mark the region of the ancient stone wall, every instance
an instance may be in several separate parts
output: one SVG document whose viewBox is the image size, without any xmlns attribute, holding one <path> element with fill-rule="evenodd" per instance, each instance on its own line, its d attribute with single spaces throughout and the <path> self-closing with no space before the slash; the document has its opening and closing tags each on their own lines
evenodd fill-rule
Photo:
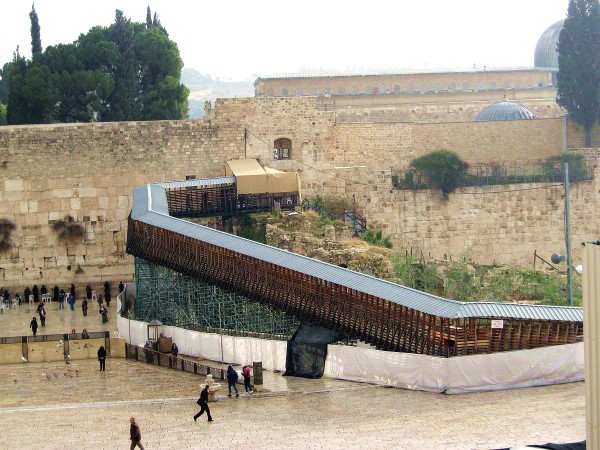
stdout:
<svg viewBox="0 0 600 450">
<path fill-rule="evenodd" d="M 219 100 L 207 120 L 0 127 L 0 216 L 16 223 L 12 250 L 0 254 L 0 285 L 11 286 L 97 283 L 130 279 L 134 270 L 131 258 L 125 254 L 126 222 L 131 206 L 131 188 L 149 182 L 224 175 L 225 160 L 242 157 L 257 158 L 266 165 L 283 170 L 296 170 L 300 174 L 304 195 L 325 194 L 355 198 L 359 209 L 374 227 L 384 226 L 387 232 L 411 245 L 444 254 L 471 254 L 474 259 L 529 261 L 531 247 L 559 246 L 562 221 L 559 190 L 542 189 L 517 193 L 519 185 L 485 189 L 442 201 L 437 192 L 403 192 L 391 188 L 391 167 L 404 168 L 410 159 L 440 147 L 459 152 L 467 161 L 528 161 L 560 153 L 562 146 L 562 123 L 560 119 L 477 124 L 467 122 L 434 124 L 388 123 L 336 123 L 336 112 L 315 98 L 299 97 L 295 98 L 255 98 Z M 596 209 L 598 188 L 588 183 L 573 191 L 573 221 L 577 239 L 598 239 Z M 68 215 L 85 228 L 84 237 L 61 242 L 52 224 Z M 274 160 L 272 143 L 282 136 L 292 140 L 292 160 Z M 577 142 L 582 132 L 569 129 L 569 138 Z M 553 217 L 548 227 L 539 216 Z"/>
<path fill-rule="evenodd" d="M 142 123 L 107 123 L 68 125 L 0 127 L 0 217 L 13 221 L 17 228 L 12 234 L 13 249 L 0 255 L 0 285 L 19 287 L 36 283 L 49 285 L 70 283 L 81 284 L 131 279 L 133 271 L 132 258 L 125 254 L 126 225 L 131 206 L 131 193 L 134 186 L 154 181 L 185 179 L 186 175 L 202 177 L 224 174 L 223 160 L 239 156 L 243 150 L 243 135 L 237 127 L 217 126 L 207 121 L 163 121 Z M 61 241 L 51 225 L 68 215 L 85 227 L 84 237 Z"/>
</svg>

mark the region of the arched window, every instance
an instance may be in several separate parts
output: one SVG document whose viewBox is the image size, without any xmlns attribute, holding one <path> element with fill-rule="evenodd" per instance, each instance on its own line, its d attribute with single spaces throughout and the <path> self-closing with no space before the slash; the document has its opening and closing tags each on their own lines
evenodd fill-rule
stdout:
<svg viewBox="0 0 600 450">
<path fill-rule="evenodd" d="M 421 93 L 426 93 L 430 91 L 429 85 L 427 84 L 423 84 L 422 88 L 421 89 Z"/>
<path fill-rule="evenodd" d="M 274 141 L 274 153 L 273 157 L 277 160 L 286 159 L 291 159 L 292 141 L 288 138 L 279 138 Z"/>
<path fill-rule="evenodd" d="M 520 89 L 523 87 L 523 84 L 521 80 L 519 80 L 515 82 L 515 88 Z"/>
<path fill-rule="evenodd" d="M 503 88 L 505 89 L 509 89 L 510 87 L 510 82 L 506 81 L 504 81 L 503 84 Z"/>
<path fill-rule="evenodd" d="M 385 85 L 381 85 L 379 89 L 379 93 L 384 94 L 388 92 L 387 86 Z"/>
<path fill-rule="evenodd" d="M 345 88 L 344 86 L 340 86 L 339 88 L 338 86 L 338 95 L 345 95 Z"/>
<path fill-rule="evenodd" d="M 407 88 L 407 91 L 410 93 L 414 93 L 415 89 L 413 84 L 409 84 Z"/>
<path fill-rule="evenodd" d="M 288 89 L 286 88 L 282 88 L 281 91 L 281 96 L 284 97 L 288 96 L 289 94 Z"/>
<path fill-rule="evenodd" d="M 295 95 L 298 96 L 303 96 L 303 89 L 299 87 L 297 89 L 296 87 Z"/>
<path fill-rule="evenodd" d="M 315 87 L 311 87 L 311 91 L 310 89 L 311 95 L 317 96 L 315 95 L 318 95 L 318 89 Z"/>
<path fill-rule="evenodd" d="M 454 82 L 450 82 L 452 83 L 449 83 L 448 88 L 449 91 L 455 91 L 456 89 L 456 84 Z"/>
<path fill-rule="evenodd" d="M 354 85 L 350 88 L 350 92 L 353 96 L 354 95 L 358 94 L 358 87 Z"/>
<path fill-rule="evenodd" d="M 371 85 L 367 85 L 365 91 L 366 94 L 373 94 L 373 87 Z"/>
<path fill-rule="evenodd" d="M 267 96 L 273 97 L 274 96 L 274 92 L 272 88 L 268 88 L 270 89 L 267 89 Z"/>
<path fill-rule="evenodd" d="M 401 86 L 398 84 L 394 84 L 393 87 L 393 92 L 394 94 L 398 94 L 401 93 Z"/>
<path fill-rule="evenodd" d="M 470 90 L 469 83 L 467 82 L 463 82 L 462 86 L 462 90 L 465 91 L 466 91 Z"/>
<path fill-rule="evenodd" d="M 545 85 L 544 81 L 540 80 L 539 80 L 537 84 L 537 86 L 541 88 L 545 87 Z"/>
<path fill-rule="evenodd" d="M 438 92 L 442 91 L 442 87 L 441 83 L 436 83 L 435 87 L 435 91 Z"/>
<path fill-rule="evenodd" d="M 491 81 L 489 84 L 489 89 L 493 89 L 492 90 L 496 89 L 496 83 L 495 81 Z"/>
<path fill-rule="evenodd" d="M 477 81 L 476 85 L 476 89 L 477 91 L 482 90 L 483 90 L 483 83 L 481 81 Z"/>
<path fill-rule="evenodd" d="M 331 95 L 332 90 L 331 89 L 330 87 L 326 87 L 324 90 L 324 94 L 327 95 Z"/>
</svg>

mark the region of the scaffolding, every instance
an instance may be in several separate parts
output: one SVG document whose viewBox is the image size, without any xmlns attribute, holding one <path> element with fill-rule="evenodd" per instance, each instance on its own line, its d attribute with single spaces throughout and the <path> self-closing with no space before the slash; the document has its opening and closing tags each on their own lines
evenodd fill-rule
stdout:
<svg viewBox="0 0 600 450">
<path fill-rule="evenodd" d="M 161 266 L 149 262 L 141 258 L 135 257 L 135 280 L 137 297 L 134 309 L 136 319 L 149 322 L 156 319 L 164 324 L 191 330 L 218 333 L 230 335 L 258 337 L 272 339 L 289 340 L 300 323 L 294 317 L 252 301 L 240 295 L 232 293 Z"/>
</svg>

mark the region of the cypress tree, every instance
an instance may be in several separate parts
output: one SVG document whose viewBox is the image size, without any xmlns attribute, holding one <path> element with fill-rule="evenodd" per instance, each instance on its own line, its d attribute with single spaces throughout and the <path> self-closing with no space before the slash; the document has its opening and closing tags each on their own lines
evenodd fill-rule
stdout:
<svg viewBox="0 0 600 450">
<path fill-rule="evenodd" d="M 146 27 L 148 28 L 152 27 L 152 16 L 150 7 L 148 4 L 147 8 L 146 23 Z"/>
<path fill-rule="evenodd" d="M 32 55 L 34 55 L 42 53 L 42 47 L 39 22 L 37 14 L 35 10 L 34 3 L 32 3 L 32 9 L 29 14 L 31 23 L 31 35 Z"/>
<path fill-rule="evenodd" d="M 587 148 L 591 145 L 591 129 L 597 121 L 600 110 L 599 96 L 600 84 L 600 72 L 598 68 L 600 61 L 600 5 L 598 0 L 570 0 L 567 17 L 559 36 L 558 49 L 559 56 L 558 89 L 557 101 L 559 105 L 566 109 L 575 122 L 582 126 L 585 131 L 585 144 Z"/>
</svg>

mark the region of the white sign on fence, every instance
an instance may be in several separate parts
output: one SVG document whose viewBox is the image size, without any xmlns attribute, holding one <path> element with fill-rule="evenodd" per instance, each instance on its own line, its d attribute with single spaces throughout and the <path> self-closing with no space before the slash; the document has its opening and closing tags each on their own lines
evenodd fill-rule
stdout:
<svg viewBox="0 0 600 450">
<path fill-rule="evenodd" d="M 491 323 L 491 328 L 493 329 L 498 328 L 502 329 L 503 327 L 503 320 L 492 320 Z"/>
</svg>

